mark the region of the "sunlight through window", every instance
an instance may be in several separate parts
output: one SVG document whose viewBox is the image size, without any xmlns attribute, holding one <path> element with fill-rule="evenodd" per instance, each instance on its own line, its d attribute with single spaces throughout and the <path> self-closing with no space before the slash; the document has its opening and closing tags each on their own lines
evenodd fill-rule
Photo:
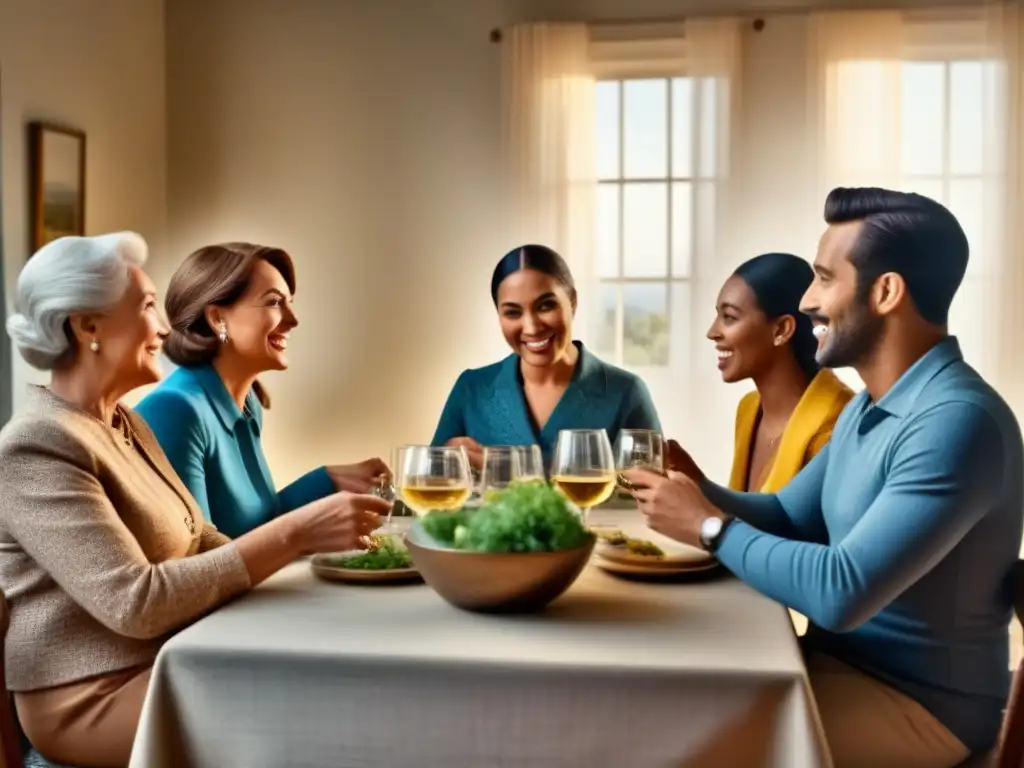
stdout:
<svg viewBox="0 0 1024 768">
<path fill-rule="evenodd" d="M 609 80 L 598 82 L 596 103 L 597 151 L 597 267 L 602 286 L 595 341 L 599 354 L 630 368 L 688 366 L 689 337 L 692 332 L 690 290 L 696 251 L 713 248 L 714 182 L 717 170 L 715 80 L 708 78 L 677 77 Z"/>
</svg>

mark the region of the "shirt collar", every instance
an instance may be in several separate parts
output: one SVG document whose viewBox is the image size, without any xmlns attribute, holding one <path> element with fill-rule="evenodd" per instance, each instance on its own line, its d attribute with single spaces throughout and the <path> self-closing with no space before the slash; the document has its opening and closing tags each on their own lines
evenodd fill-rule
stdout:
<svg viewBox="0 0 1024 768">
<path fill-rule="evenodd" d="M 963 360 L 958 340 L 953 336 L 948 336 L 937 344 L 918 360 L 898 379 L 894 385 L 877 403 L 875 407 L 897 417 L 904 418 L 910 413 L 917 398 L 924 388 L 935 376 L 952 363 Z"/>
<path fill-rule="evenodd" d="M 604 395 L 605 381 L 604 371 L 601 361 L 593 353 L 589 352 L 582 342 L 574 341 L 579 353 L 579 357 L 570 382 L 569 387 L 578 387 L 590 395 L 599 397 Z M 516 354 L 511 354 L 503 360 L 500 377 L 503 388 L 519 390 L 522 384 L 520 369 L 520 357 Z"/>
<path fill-rule="evenodd" d="M 246 416 L 230 395 L 220 376 L 212 365 L 201 365 L 189 369 L 206 394 L 218 418 L 226 429 L 231 432 L 239 421 L 246 421 Z M 254 393 L 250 390 L 246 400 L 246 405 L 258 434 L 261 430 L 262 410 Z"/>
</svg>

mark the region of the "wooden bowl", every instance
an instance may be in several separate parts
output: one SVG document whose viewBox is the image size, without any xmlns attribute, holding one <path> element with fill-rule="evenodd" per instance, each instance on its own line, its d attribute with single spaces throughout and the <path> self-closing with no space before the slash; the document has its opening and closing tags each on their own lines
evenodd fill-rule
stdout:
<svg viewBox="0 0 1024 768">
<path fill-rule="evenodd" d="M 565 592 L 576 580 L 586 565 L 594 548 L 595 538 L 591 537 L 587 544 L 577 549 L 557 552 L 499 554 L 474 552 L 434 546 L 426 536 L 406 536 L 406 543 L 412 560 L 425 582 L 449 603 L 464 610 L 483 613 L 527 613 L 539 611 Z"/>
</svg>

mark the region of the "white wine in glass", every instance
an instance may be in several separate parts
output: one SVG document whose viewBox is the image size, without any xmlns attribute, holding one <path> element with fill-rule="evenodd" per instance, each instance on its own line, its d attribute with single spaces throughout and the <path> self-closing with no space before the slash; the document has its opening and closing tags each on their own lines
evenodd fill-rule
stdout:
<svg viewBox="0 0 1024 768">
<path fill-rule="evenodd" d="M 559 433 L 552 463 L 552 481 L 559 490 L 581 510 L 585 522 L 589 510 L 610 498 L 616 486 L 615 464 L 611 446 L 606 430 L 564 430 Z"/>
<path fill-rule="evenodd" d="M 404 503 L 418 515 L 424 515 L 432 511 L 451 511 L 461 508 L 469 498 L 472 488 L 468 457 L 464 448 L 448 446 L 407 446 L 400 449 L 396 468 L 398 491 Z"/>
</svg>

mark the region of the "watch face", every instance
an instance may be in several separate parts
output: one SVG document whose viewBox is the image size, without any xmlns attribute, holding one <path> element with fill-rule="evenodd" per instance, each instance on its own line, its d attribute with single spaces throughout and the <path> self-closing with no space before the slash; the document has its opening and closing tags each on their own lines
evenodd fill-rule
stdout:
<svg viewBox="0 0 1024 768">
<path fill-rule="evenodd" d="M 701 536 L 702 542 L 705 546 L 709 546 L 717 537 L 720 533 L 723 525 L 723 520 L 718 517 L 711 517 L 703 521 L 701 528 Z"/>
</svg>

